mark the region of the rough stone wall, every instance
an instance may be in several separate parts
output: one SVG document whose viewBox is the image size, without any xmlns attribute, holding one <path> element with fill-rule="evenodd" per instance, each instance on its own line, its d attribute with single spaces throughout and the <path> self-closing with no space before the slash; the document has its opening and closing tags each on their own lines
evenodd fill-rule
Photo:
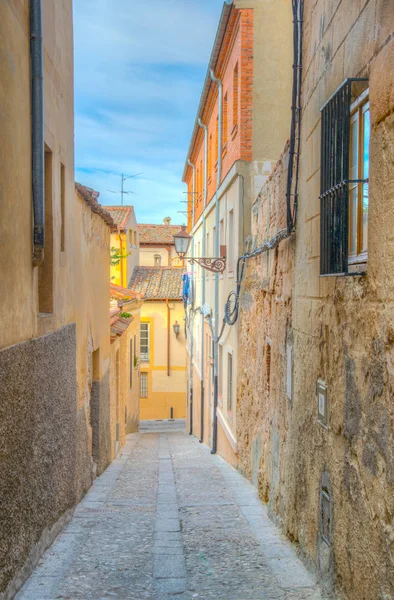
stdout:
<svg viewBox="0 0 394 600">
<path fill-rule="evenodd" d="M 28 560 L 32 560 L 43 533 L 54 526 L 63 515 L 74 506 L 77 499 L 77 474 L 90 483 L 90 467 L 77 451 L 79 428 L 77 413 L 76 365 L 76 329 L 74 325 L 69 325 L 51 334 L 19 344 L 0 351 L 0 463 L 0 592 L 4 591 Z"/>
<path fill-rule="evenodd" d="M 294 408 L 295 416 L 293 436 L 289 436 L 289 449 L 293 457 L 287 501 L 286 527 L 317 567 L 328 588 L 336 586 L 343 597 L 352 600 L 363 598 L 391 599 L 394 594 L 394 558 L 392 542 L 394 534 L 394 488 L 393 471 L 394 417 L 392 397 L 394 290 L 392 233 L 394 225 L 394 118 L 394 80 L 392 67 L 394 56 L 394 3 L 384 0 L 363 0 L 359 2 L 331 0 L 327 2 L 307 2 L 305 15 L 302 147 L 300 181 L 300 197 L 295 266 L 293 323 L 294 341 Z M 368 248 L 367 276 L 319 278 L 319 248 L 320 108 L 346 77 L 369 77 L 371 122 Z M 330 480 L 330 546 L 322 542 L 320 496 L 323 479 Z M 316 385 L 319 378 L 327 385 L 329 416 L 327 430 L 317 423 Z"/>
<path fill-rule="evenodd" d="M 292 312 L 292 290 L 294 239 L 285 240 L 276 250 L 248 261 L 247 273 L 242 287 L 239 338 L 239 361 L 237 395 L 237 429 L 239 468 L 259 489 L 261 498 L 270 504 L 273 513 L 280 514 L 283 509 L 283 484 L 285 455 L 282 451 L 291 418 L 291 405 L 286 396 L 285 382 L 286 362 L 286 344 L 292 344 L 291 322 Z M 276 234 L 286 224 L 285 195 L 288 156 L 286 149 L 252 207 L 252 227 L 253 247 L 257 248 Z"/>
<path fill-rule="evenodd" d="M 394 323 L 393 294 L 394 290 L 392 233 L 394 226 L 394 78 L 391 66 L 394 62 L 394 3 L 386 0 L 329 0 L 325 2 L 306 0 L 305 5 L 303 107 L 299 210 L 295 242 L 286 242 L 255 265 L 250 265 L 242 296 L 241 337 L 245 369 L 239 368 L 238 411 L 240 466 L 258 487 L 261 495 L 290 538 L 297 543 L 306 561 L 315 567 L 328 590 L 335 588 L 345 600 L 387 600 L 394 597 L 394 480 L 393 476 L 394 420 L 393 401 Z M 369 77 L 371 117 L 368 256 L 367 275 L 362 277 L 319 277 L 320 241 L 320 108 L 346 77 Z M 328 428 L 318 422 L 317 382 L 320 378 L 327 386 L 328 408 Z M 292 344 L 293 360 L 292 401 L 287 400 L 286 386 L 286 341 Z M 271 374 L 270 391 L 267 395 L 267 335 L 271 340 Z M 254 227 L 266 238 L 266 217 L 256 224 L 256 203 L 253 209 Z M 288 295 L 274 287 L 282 281 L 285 290 L 293 261 L 294 272 Z M 274 179 L 262 191 L 262 206 Z M 329 543 L 323 540 L 324 527 Z M 322 490 L 330 500 L 322 500 Z"/>
</svg>

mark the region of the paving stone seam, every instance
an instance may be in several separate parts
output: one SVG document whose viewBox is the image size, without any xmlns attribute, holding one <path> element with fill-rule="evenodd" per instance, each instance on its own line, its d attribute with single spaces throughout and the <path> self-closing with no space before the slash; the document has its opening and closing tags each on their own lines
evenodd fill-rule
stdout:
<svg viewBox="0 0 394 600">
<path fill-rule="evenodd" d="M 155 538 L 153 552 L 153 574 L 156 599 L 161 600 L 182 594 L 187 591 L 187 575 L 184 549 L 181 536 L 181 524 L 177 499 L 174 466 L 168 440 L 167 433 L 163 432 L 159 434 L 159 478 L 157 492 L 157 500 L 155 530 Z"/>
</svg>

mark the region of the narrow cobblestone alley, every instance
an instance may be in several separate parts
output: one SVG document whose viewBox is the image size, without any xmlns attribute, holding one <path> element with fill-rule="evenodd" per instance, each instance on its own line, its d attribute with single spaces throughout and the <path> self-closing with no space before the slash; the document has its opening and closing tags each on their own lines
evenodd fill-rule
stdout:
<svg viewBox="0 0 394 600">
<path fill-rule="evenodd" d="M 267 517 L 265 509 L 258 500 L 254 488 L 219 457 L 211 455 L 208 449 L 183 432 L 168 433 L 149 433 L 130 435 L 120 455 L 95 484 L 76 510 L 72 520 L 44 556 L 33 574 L 16 597 L 20 600 L 94 600 L 114 598 L 125 600 L 206 599 L 251 600 L 323 600 L 314 581 L 297 557 L 293 548 Z"/>
</svg>

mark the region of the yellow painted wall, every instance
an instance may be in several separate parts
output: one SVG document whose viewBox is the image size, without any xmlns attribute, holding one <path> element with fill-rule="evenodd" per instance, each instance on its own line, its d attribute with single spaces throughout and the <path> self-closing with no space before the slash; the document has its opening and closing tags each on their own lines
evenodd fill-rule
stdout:
<svg viewBox="0 0 394 600">
<path fill-rule="evenodd" d="M 140 366 L 141 372 L 148 372 L 148 398 L 140 398 L 140 419 L 163 419 L 170 418 L 170 408 L 174 409 L 173 414 L 174 418 L 186 418 L 186 361 L 185 338 L 183 328 L 184 310 L 182 301 L 169 302 L 170 312 L 170 376 L 167 372 L 167 307 L 165 301 L 145 301 L 141 310 L 141 322 L 150 322 L 150 358 L 148 362 L 141 362 Z M 177 338 L 172 328 L 176 320 L 181 326 L 181 332 Z"/>
<path fill-rule="evenodd" d="M 121 251 L 124 257 L 121 259 L 118 265 L 111 266 L 111 281 L 115 284 L 124 287 L 128 287 L 128 259 L 127 254 L 129 251 L 127 247 L 127 233 L 120 233 L 122 234 L 112 232 L 111 235 L 111 247 L 115 247 L 120 253 Z"/>
<path fill-rule="evenodd" d="M 110 363 L 110 389 L 111 401 L 110 418 L 111 440 L 111 455 L 114 459 L 117 452 L 124 443 L 126 434 L 134 432 L 138 430 L 139 411 L 139 371 L 138 364 L 134 367 L 134 359 L 132 363 L 133 374 L 132 381 L 132 386 L 130 386 L 130 340 L 133 339 L 133 355 L 134 353 L 134 336 L 136 337 L 137 345 L 136 355 L 139 356 L 139 310 L 132 313 L 134 318 L 133 321 L 126 331 L 111 344 Z M 120 362 L 117 368 L 117 360 Z M 119 375 L 117 384 L 117 372 Z"/>
<path fill-rule="evenodd" d="M 121 233 L 115 232 L 111 232 L 111 246 L 122 252 L 124 257 L 119 264 L 111 267 L 111 281 L 117 285 L 127 288 L 135 266 L 139 265 L 140 259 L 139 236 L 137 223 L 133 207 L 132 211 L 126 224 L 125 231 Z"/>
</svg>

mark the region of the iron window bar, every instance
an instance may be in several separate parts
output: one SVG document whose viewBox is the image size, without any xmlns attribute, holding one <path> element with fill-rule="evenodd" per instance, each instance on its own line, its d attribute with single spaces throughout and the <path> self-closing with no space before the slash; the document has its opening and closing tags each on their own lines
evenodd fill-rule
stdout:
<svg viewBox="0 0 394 600">
<path fill-rule="evenodd" d="M 321 108 L 322 118 L 321 167 L 321 187 L 320 200 L 321 206 L 320 275 L 345 275 L 349 273 L 348 264 L 348 207 L 349 183 L 367 183 L 369 180 L 349 180 L 350 126 L 352 97 L 354 92 L 359 97 L 358 87 L 363 87 L 363 92 L 368 84 L 368 78 L 347 78 Z"/>
</svg>

